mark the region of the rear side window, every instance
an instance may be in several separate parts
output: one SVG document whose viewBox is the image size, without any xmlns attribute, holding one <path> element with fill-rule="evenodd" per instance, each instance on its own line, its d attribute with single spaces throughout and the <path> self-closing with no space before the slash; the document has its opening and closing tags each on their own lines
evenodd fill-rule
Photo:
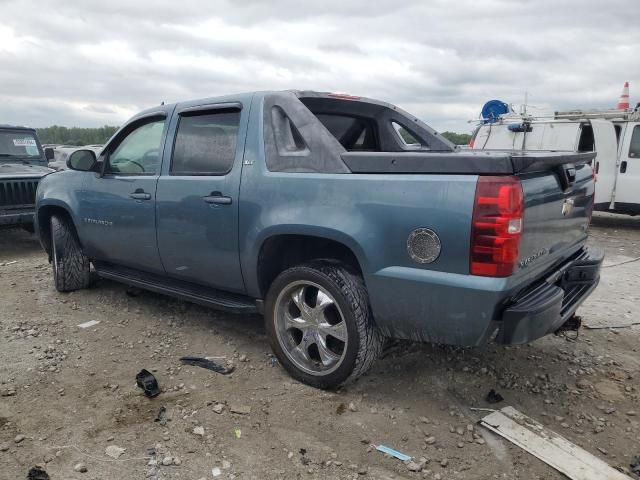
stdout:
<svg viewBox="0 0 640 480">
<path fill-rule="evenodd" d="M 634 126 L 634 128 L 630 143 L 629 154 L 628 156 L 631 158 L 635 158 L 640 157 L 640 125 Z"/>
<path fill-rule="evenodd" d="M 397 133 L 404 145 L 410 147 L 422 147 L 421 142 L 417 139 L 415 135 L 410 132 L 407 128 L 400 124 L 396 122 L 392 122 L 392 126 Z"/>
<path fill-rule="evenodd" d="M 181 115 L 175 140 L 171 170 L 171 175 L 224 175 L 232 169 L 234 161 L 240 120 L 240 110 L 224 110 L 221 111 Z"/>
<path fill-rule="evenodd" d="M 328 114 L 319 113 L 315 115 L 325 127 L 342 145 L 348 151 L 381 151 L 377 137 L 376 127 L 374 122 L 368 119 L 360 117 L 346 115 Z"/>
</svg>

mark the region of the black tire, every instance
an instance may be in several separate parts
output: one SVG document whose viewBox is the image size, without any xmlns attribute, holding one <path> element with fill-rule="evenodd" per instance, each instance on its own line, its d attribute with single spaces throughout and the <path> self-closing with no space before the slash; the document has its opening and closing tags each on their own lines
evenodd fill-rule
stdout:
<svg viewBox="0 0 640 480">
<path fill-rule="evenodd" d="M 367 290 L 361 277 L 341 264 L 328 261 L 317 261 L 290 268 L 281 273 L 273 282 L 266 297 L 265 304 L 265 315 L 266 329 L 272 349 L 283 366 L 293 378 L 311 386 L 324 389 L 335 388 L 353 381 L 368 371 L 381 352 L 383 339 L 374 323 L 369 303 Z M 325 374 L 310 374 L 298 367 L 285 353 L 276 333 L 276 303 L 281 293 L 296 281 L 309 281 L 321 286 L 331 295 L 342 313 L 346 327 L 348 338 L 344 356 L 335 370 Z"/>
<path fill-rule="evenodd" d="M 59 216 L 51 216 L 51 240 L 52 247 L 51 256 L 55 286 L 59 292 L 68 292 L 89 287 L 90 277 L 90 262 L 83 252 L 74 227 L 66 218 Z"/>
</svg>

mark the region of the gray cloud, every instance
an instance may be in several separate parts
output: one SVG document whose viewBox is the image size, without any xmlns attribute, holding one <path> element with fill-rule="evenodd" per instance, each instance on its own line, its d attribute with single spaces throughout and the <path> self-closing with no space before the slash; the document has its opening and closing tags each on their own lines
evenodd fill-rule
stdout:
<svg viewBox="0 0 640 480">
<path fill-rule="evenodd" d="M 291 89 L 338 91 L 383 99 L 402 106 L 440 130 L 470 131 L 467 120 L 476 117 L 483 103 L 492 97 L 519 104 L 527 90 L 532 108 L 542 111 L 578 107 L 613 107 L 624 80 L 632 81 L 632 101 L 636 84 L 640 89 L 640 62 L 636 61 L 640 45 L 640 4 L 623 0 L 571 0 L 563 2 L 548 0 L 459 0 L 455 2 L 444 0 L 330 0 L 302 4 L 299 0 L 245 1 L 208 0 L 154 1 L 150 0 L 72 1 L 0 0 L 0 122 L 45 126 L 52 124 L 87 126 L 120 123 L 138 110 L 155 104 L 252 90 Z"/>
</svg>

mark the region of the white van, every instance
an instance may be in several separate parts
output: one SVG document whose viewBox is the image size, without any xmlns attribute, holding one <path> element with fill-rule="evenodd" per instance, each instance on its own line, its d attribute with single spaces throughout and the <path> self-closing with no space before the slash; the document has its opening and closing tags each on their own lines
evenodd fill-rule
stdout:
<svg viewBox="0 0 640 480">
<path fill-rule="evenodd" d="M 596 210 L 633 215 L 640 214 L 640 110 L 637 106 L 635 110 L 617 110 L 557 112 L 550 118 L 536 117 L 510 112 L 500 116 L 492 123 L 483 123 L 475 131 L 470 144 L 473 149 L 557 150 L 586 151 L 596 150 L 595 170 L 596 178 L 595 206 Z"/>
</svg>

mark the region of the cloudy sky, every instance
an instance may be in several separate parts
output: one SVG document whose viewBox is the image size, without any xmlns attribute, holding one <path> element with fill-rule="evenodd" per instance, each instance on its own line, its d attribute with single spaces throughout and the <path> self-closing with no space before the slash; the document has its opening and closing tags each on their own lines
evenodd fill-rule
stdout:
<svg viewBox="0 0 640 480">
<path fill-rule="evenodd" d="M 492 97 L 520 106 L 527 91 L 530 105 L 542 112 L 568 107 L 614 107 L 624 81 L 631 81 L 631 102 L 640 102 L 640 0 L 329 0 L 304 2 L 300 0 L 174 0 L 166 2 L 155 0 L 0 0 L 0 123 L 25 124 L 38 127 L 51 125 L 82 126 L 117 125 L 137 111 L 155 104 L 252 90 L 301 89 L 344 92 L 387 100 L 409 110 L 439 130 L 470 131 L 469 119 L 476 118 L 483 103 Z"/>
</svg>

